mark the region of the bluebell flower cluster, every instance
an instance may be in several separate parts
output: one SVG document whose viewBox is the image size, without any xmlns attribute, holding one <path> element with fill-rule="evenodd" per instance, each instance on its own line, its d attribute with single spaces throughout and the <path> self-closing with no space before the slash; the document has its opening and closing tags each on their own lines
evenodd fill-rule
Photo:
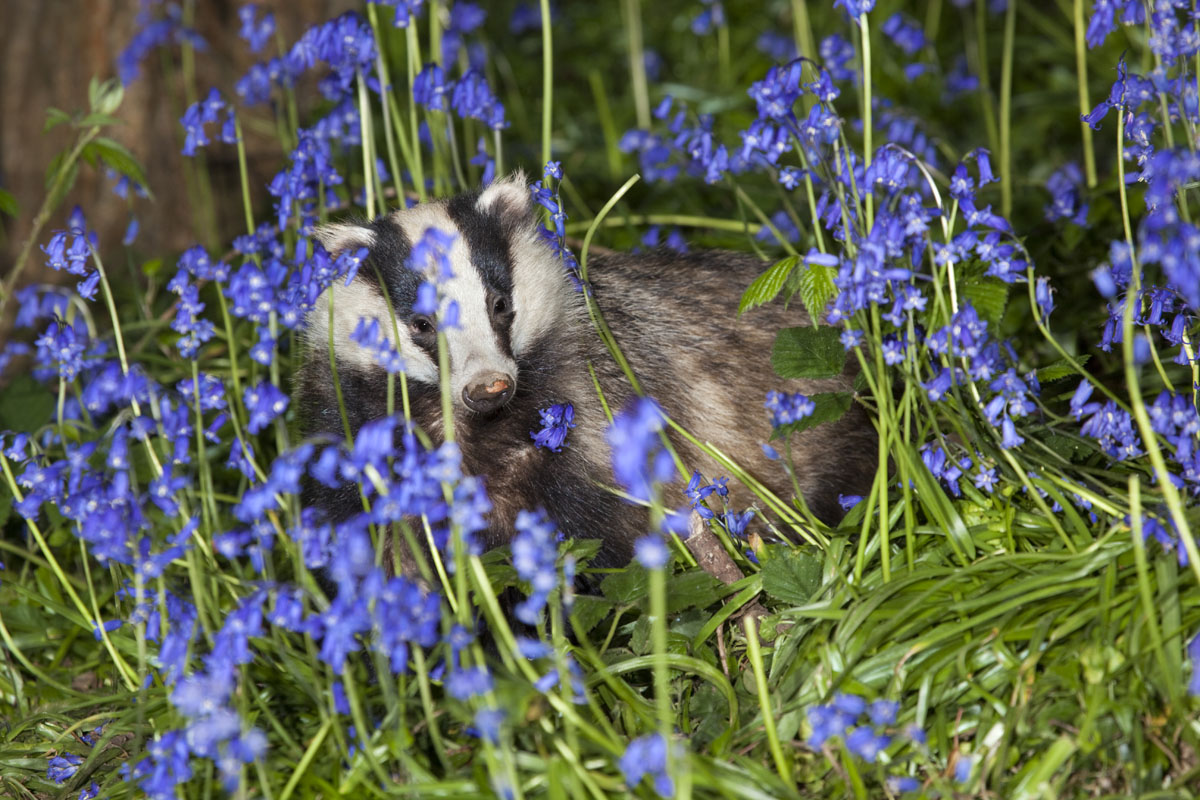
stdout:
<svg viewBox="0 0 1200 800">
<path fill-rule="evenodd" d="M 117 71 L 123 85 L 128 86 L 139 77 L 141 65 L 151 52 L 163 46 L 186 44 L 199 52 L 207 49 L 207 42 L 196 30 L 183 24 L 181 7 L 174 2 L 164 4 L 165 15 L 160 18 L 155 17 L 152 10 L 154 4 L 144 4 L 135 18 L 136 30 L 129 43 L 117 57 Z"/>
<path fill-rule="evenodd" d="M 575 428 L 574 415 L 574 408 L 571 403 L 555 404 L 538 411 L 542 427 L 538 430 L 530 433 L 536 447 L 549 449 L 553 452 L 560 452 L 566 441 L 569 429 Z"/>
<path fill-rule="evenodd" d="M 535 202 L 546 211 L 550 225 L 543 224 L 539 226 L 539 235 L 558 259 L 579 289 L 583 288 L 579 276 L 579 267 L 578 262 L 565 241 L 566 237 L 565 226 L 567 219 L 559 194 L 557 181 L 563 179 L 560 162 L 550 161 L 544 166 L 543 179 L 530 185 L 530 191 Z M 551 189 L 551 181 L 555 182 Z"/>
<path fill-rule="evenodd" d="M 553 523 L 540 508 L 534 512 L 523 510 L 518 513 L 515 525 L 517 533 L 512 542 L 512 552 L 513 564 L 520 579 L 529 583 L 531 590 L 527 599 L 517 604 L 514 611 L 518 619 L 528 625 L 541 624 L 544 609 L 551 594 L 561 583 L 558 568 L 558 543 L 564 538 Z"/>
<path fill-rule="evenodd" d="M 808 397 L 801 393 L 784 393 L 776 391 L 771 391 L 767 393 L 764 405 L 770 415 L 770 420 L 773 427 L 778 427 L 797 422 L 812 415 L 815 410 L 815 403 Z"/>
<path fill-rule="evenodd" d="M 451 79 L 440 65 L 431 63 L 426 65 L 414 80 L 413 93 L 414 100 L 429 109 L 443 111 L 452 110 L 462 119 L 477 119 L 493 130 L 499 130 L 508 127 L 504 106 L 492 91 L 485 77 L 478 70 L 470 69 L 458 80 Z"/>
<path fill-rule="evenodd" d="M 1046 220 L 1051 221 L 1065 219 L 1081 226 L 1086 226 L 1089 205 L 1083 194 L 1083 175 L 1078 165 L 1072 162 L 1055 171 L 1046 182 L 1046 188 L 1051 196 L 1051 201 L 1045 208 Z"/>
<path fill-rule="evenodd" d="M 260 10 L 257 4 L 250 3 L 238 8 L 238 17 L 241 24 L 238 35 L 247 42 L 251 53 L 257 53 L 265 46 L 274 34 L 276 29 L 274 13 L 265 12 L 260 19 L 258 15 Z"/>
<path fill-rule="evenodd" d="M 880 754 L 892 745 L 895 735 L 899 702 L 881 699 L 868 703 L 865 698 L 852 694 L 838 693 L 833 696 L 828 704 L 811 706 L 806 710 L 811 732 L 805 742 L 813 749 L 822 749 L 831 739 L 840 738 L 851 754 L 869 764 L 877 763 Z M 906 739 L 918 744 L 924 744 L 926 734 L 918 728 L 911 725 L 898 732 Z M 905 786 L 912 786 L 906 780 Z"/>
<path fill-rule="evenodd" d="M 248 106 L 266 102 L 275 88 L 291 89 L 300 77 L 322 61 L 331 70 L 318 84 L 322 96 L 337 103 L 351 93 L 356 76 L 362 75 L 369 85 L 378 90 L 378 82 L 373 77 L 377 51 L 371 28 L 356 13 L 349 12 L 320 25 L 309 28 L 284 56 L 255 64 L 235 85 L 235 91 Z"/>
<path fill-rule="evenodd" d="M 748 524 L 756 512 L 751 508 L 739 513 L 729 506 L 728 478 L 720 477 L 709 484 L 697 470 L 692 475 L 683 493 L 688 500 L 690 509 L 696 512 L 704 520 L 715 520 L 724 527 L 731 536 L 740 537 L 744 535 Z"/>
<path fill-rule="evenodd" d="M 213 88 L 205 99 L 195 102 L 188 107 L 180 121 L 185 130 L 185 140 L 182 153 L 187 156 L 195 155 L 197 148 L 204 147 L 211 143 L 206 132 L 206 125 L 217 123 L 222 110 L 226 112 L 225 119 L 221 126 L 219 137 L 222 142 L 229 144 L 237 144 L 237 135 L 235 125 L 236 121 L 234 110 L 226 103 L 217 89 Z"/>
</svg>

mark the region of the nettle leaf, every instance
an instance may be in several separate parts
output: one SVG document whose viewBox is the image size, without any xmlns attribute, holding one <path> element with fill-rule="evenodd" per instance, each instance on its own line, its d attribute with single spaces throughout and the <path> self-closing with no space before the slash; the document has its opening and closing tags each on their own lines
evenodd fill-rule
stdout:
<svg viewBox="0 0 1200 800">
<path fill-rule="evenodd" d="M 803 303 L 811 319 L 815 322 L 824 318 L 825 312 L 837 292 L 833 279 L 837 272 L 836 268 L 813 263 L 809 263 L 806 270 L 802 270 L 798 273 L 800 277 L 798 289 Z"/>
<path fill-rule="evenodd" d="M 992 330 L 998 325 L 1003 317 L 1006 309 L 1010 289 L 1010 285 L 994 277 L 983 276 L 963 281 L 958 285 L 958 294 L 960 301 L 970 302 L 981 319 L 987 321 Z"/>
<path fill-rule="evenodd" d="M 782 329 L 777 335 L 772 350 L 772 365 L 777 375 L 787 379 L 816 378 L 831 378 L 842 373 L 845 361 L 845 350 L 840 341 L 839 333 L 835 328 L 802 326 Z"/>
<path fill-rule="evenodd" d="M 713 576 L 700 569 L 696 569 L 670 576 L 667 590 L 668 611 L 674 613 L 690 607 L 704 608 L 711 604 L 717 595 L 720 584 Z"/>
<path fill-rule="evenodd" d="M 775 428 L 772 433 L 771 440 L 782 439 L 794 433 L 798 433 L 825 423 L 835 421 L 841 418 L 849 408 L 853 400 L 853 396 L 849 391 L 811 394 L 808 398 L 814 403 L 815 407 L 813 414 L 794 423 Z"/>
<path fill-rule="evenodd" d="M 791 547 L 783 546 L 778 548 L 769 560 L 765 560 L 761 572 L 764 592 L 774 598 L 793 606 L 802 605 L 810 601 L 819 590 L 821 585 L 821 561 L 801 550 Z"/>
<path fill-rule="evenodd" d="M 577 635 L 582 635 L 588 633 L 611 613 L 614 605 L 610 601 L 597 596 L 580 594 L 576 596 L 571 613 L 571 618 Z"/>
<path fill-rule="evenodd" d="M 648 594 L 648 579 L 646 570 L 642 569 L 629 568 L 610 574 L 602 581 L 600 586 L 602 594 L 611 602 L 618 605 L 631 605 L 636 603 Z"/>
<path fill-rule="evenodd" d="M 1061 359 L 1047 366 L 1037 370 L 1037 378 L 1040 383 L 1047 383 L 1059 380 L 1077 374 L 1075 367 L 1066 359 Z M 1091 355 L 1085 354 L 1076 358 L 1077 364 L 1081 366 L 1087 363 Z"/>
<path fill-rule="evenodd" d="M 792 271 L 799 262 L 799 256 L 789 256 L 776 263 L 754 280 L 744 293 L 738 307 L 739 315 L 750 309 L 766 304 L 777 297 Z"/>
</svg>

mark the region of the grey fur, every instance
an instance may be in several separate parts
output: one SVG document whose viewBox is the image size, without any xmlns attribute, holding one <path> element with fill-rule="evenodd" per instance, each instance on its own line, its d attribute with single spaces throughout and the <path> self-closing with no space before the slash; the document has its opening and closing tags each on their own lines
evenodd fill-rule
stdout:
<svg viewBox="0 0 1200 800">
<path fill-rule="evenodd" d="M 483 193 L 423 206 L 372 223 L 372 236 L 353 237 L 342 227 L 327 241 L 372 241 L 372 253 L 356 280 L 378 294 L 380 272 L 401 326 L 411 317 L 411 272 L 404 263 L 416 220 L 453 219 L 468 250 L 455 269 L 476 269 L 490 296 L 507 279 L 515 317 L 505 330 L 495 327 L 503 355 L 517 362 L 515 396 L 501 410 L 484 416 L 456 401 L 454 426 L 467 473 L 483 475 L 494 507 L 484 544 L 490 548 L 509 541 L 519 509 L 543 507 L 568 536 L 603 539 L 599 565 L 624 564 L 648 524 L 645 510 L 625 503 L 603 487 L 613 484 L 604 413 L 586 365 L 592 364 L 614 412 L 632 396 L 630 385 L 592 328 L 582 296 L 537 236 L 533 212 L 521 177 L 495 184 Z M 751 255 L 714 251 L 684 254 L 658 249 L 650 253 L 593 256 L 589 261 L 589 277 L 597 303 L 642 385 L 681 426 L 734 459 L 782 499 L 792 495 L 791 483 L 780 463 L 766 459 L 760 446 L 772 433 L 762 401 L 769 390 L 816 392 L 853 390 L 851 373 L 823 381 L 782 381 L 773 374 L 769 357 L 776 330 L 809 322 L 801 310 L 777 303 L 737 316 L 740 293 L 765 267 Z M 863 410 L 856 405 L 842 419 L 796 435 L 791 446 L 800 488 L 812 512 L 829 523 L 841 518 L 837 494 L 861 494 L 868 488 L 876 466 L 875 431 Z M 343 435 L 325 340 L 314 336 L 299 376 L 297 396 L 305 434 Z M 353 430 L 384 413 L 384 371 L 338 352 L 338 370 Z M 566 401 L 574 405 L 576 424 L 560 454 L 534 447 L 530 432 L 539 428 L 538 409 Z M 409 380 L 414 419 L 438 441 L 442 430 L 438 386 Z M 362 509 L 356 490 L 331 491 L 314 485 L 306 493 L 306 502 L 324 508 L 336 522 Z M 685 463 L 712 479 L 725 472 L 679 436 L 672 439 Z M 754 501 L 749 490 L 730 481 L 731 503 L 740 508 Z M 681 506 L 683 478 L 666 498 L 669 505 Z M 329 314 L 320 301 L 314 314 Z"/>
</svg>

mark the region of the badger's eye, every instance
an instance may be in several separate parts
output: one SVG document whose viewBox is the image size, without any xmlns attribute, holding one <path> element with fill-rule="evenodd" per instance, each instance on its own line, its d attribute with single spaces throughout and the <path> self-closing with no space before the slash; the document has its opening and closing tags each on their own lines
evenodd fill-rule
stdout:
<svg viewBox="0 0 1200 800">
<path fill-rule="evenodd" d="M 503 316 L 509 313 L 510 307 L 506 298 L 500 295 L 496 295 L 492 301 L 492 315 L 496 317 Z"/>
<path fill-rule="evenodd" d="M 436 329 L 432 320 L 427 315 L 416 315 L 410 321 L 411 328 L 418 334 L 430 334 L 434 333 Z"/>
</svg>

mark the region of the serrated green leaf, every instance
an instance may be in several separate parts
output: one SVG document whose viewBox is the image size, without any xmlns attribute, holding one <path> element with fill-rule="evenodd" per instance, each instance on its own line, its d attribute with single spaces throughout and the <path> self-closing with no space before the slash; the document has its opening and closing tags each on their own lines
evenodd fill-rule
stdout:
<svg viewBox="0 0 1200 800">
<path fill-rule="evenodd" d="M 1067 359 L 1061 359 L 1047 366 L 1037 370 L 1037 378 L 1040 383 L 1048 383 L 1078 374 L 1075 368 Z M 1090 355 L 1085 354 L 1076 358 L 1077 365 L 1081 366 L 1090 360 Z"/>
<path fill-rule="evenodd" d="M 793 433 L 797 433 L 822 424 L 840 419 L 849 408 L 853 400 L 853 395 L 848 392 L 815 393 L 808 398 L 815 404 L 814 412 L 809 416 L 793 423 L 776 428 L 772 433 L 771 440 L 784 438 Z"/>
<path fill-rule="evenodd" d="M 816 321 L 823 319 L 826 310 L 837 292 L 833 279 L 837 269 L 810 262 L 805 270 L 800 270 L 799 293 L 811 320 Z"/>
<path fill-rule="evenodd" d="M 0 212 L 13 217 L 19 216 L 19 207 L 14 195 L 4 189 L 0 189 Z"/>
<path fill-rule="evenodd" d="M 667 590 L 668 611 L 674 613 L 690 607 L 703 608 L 712 603 L 716 595 L 719 584 L 715 578 L 703 570 L 695 569 L 683 573 L 672 575 L 669 579 Z"/>
<path fill-rule="evenodd" d="M 836 329 L 828 327 L 801 326 L 783 329 L 777 334 L 772 350 L 772 365 L 777 375 L 787 379 L 814 378 L 830 378 L 838 375 L 844 370 L 845 352 Z"/>
<path fill-rule="evenodd" d="M 46 112 L 46 120 L 44 124 L 42 132 L 45 133 L 57 126 L 71 121 L 71 117 L 65 112 L 56 108 L 48 108 Z"/>
<path fill-rule="evenodd" d="M 772 557 L 763 564 L 762 570 L 763 590 L 770 596 L 790 605 L 796 606 L 808 603 L 821 587 L 821 562 L 799 549 L 785 547 L 774 553 Z"/>
<path fill-rule="evenodd" d="M 571 613 L 571 619 L 577 635 L 581 636 L 589 632 L 613 610 L 613 604 L 608 600 L 597 596 L 580 594 L 576 596 Z"/>
<path fill-rule="evenodd" d="M 769 302 L 777 296 L 782 289 L 788 277 L 799 261 L 798 256 L 788 256 L 775 264 L 755 279 L 744 293 L 738 308 L 738 314 Z"/>
<path fill-rule="evenodd" d="M 994 277 L 983 276 L 961 282 L 957 288 L 960 301 L 970 302 L 981 319 L 985 320 L 994 328 L 1003 318 L 1007 304 L 1010 288 L 1008 284 Z"/>
<path fill-rule="evenodd" d="M 146 180 L 143 169 L 140 164 L 130 151 L 118 142 L 107 137 L 97 137 L 84 149 L 84 156 L 97 156 L 120 174 L 129 178 L 145 188 Z"/>
<path fill-rule="evenodd" d="M 628 605 L 636 603 L 647 595 L 648 591 L 647 573 L 644 569 L 630 568 L 609 575 L 602 581 L 600 586 L 602 594 L 612 602 L 619 605 Z"/>
</svg>

